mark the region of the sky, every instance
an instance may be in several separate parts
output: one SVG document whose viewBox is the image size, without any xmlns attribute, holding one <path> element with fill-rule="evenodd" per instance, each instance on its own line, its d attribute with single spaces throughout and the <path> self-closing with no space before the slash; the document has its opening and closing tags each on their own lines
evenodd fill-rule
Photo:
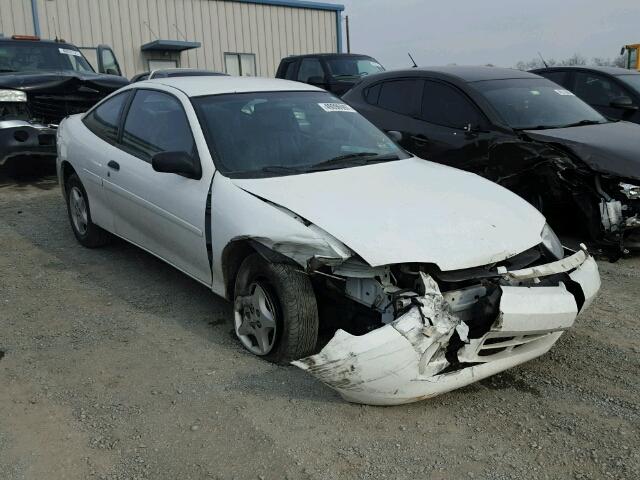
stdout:
<svg viewBox="0 0 640 480">
<path fill-rule="evenodd" d="M 452 64 L 491 64 L 512 68 L 520 60 L 529 61 L 538 55 L 538 50 L 545 58 L 564 59 L 577 53 L 589 59 L 593 57 L 616 57 L 623 44 L 640 43 L 640 0 L 427 0 L 336 0 L 346 6 L 342 16 L 349 15 L 351 46 L 351 52 L 372 55 L 388 68 L 406 67 L 411 65 L 407 52 L 412 54 L 419 66 Z M 346 39 L 343 48 L 346 52 Z"/>
</svg>

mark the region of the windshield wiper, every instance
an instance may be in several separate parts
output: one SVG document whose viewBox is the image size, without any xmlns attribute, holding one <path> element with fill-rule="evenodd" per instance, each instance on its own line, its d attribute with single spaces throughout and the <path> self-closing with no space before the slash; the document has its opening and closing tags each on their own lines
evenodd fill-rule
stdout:
<svg viewBox="0 0 640 480">
<path fill-rule="evenodd" d="M 582 120 L 580 121 L 560 126 L 560 127 L 557 128 L 566 128 L 578 126 L 591 125 L 600 124 L 606 122 L 603 122 L 595 120 Z"/>
<path fill-rule="evenodd" d="M 578 126 L 600 124 L 605 122 L 594 120 L 582 120 L 577 122 L 561 125 L 539 125 L 528 127 L 517 128 L 517 130 L 538 130 L 553 129 L 568 128 Z"/>
<path fill-rule="evenodd" d="M 327 170 L 337 166 L 354 166 L 365 165 L 369 163 L 374 163 L 387 161 L 398 160 L 399 156 L 395 153 L 391 154 L 381 154 L 374 152 L 357 152 L 338 156 L 314 165 L 309 168 L 309 171 Z"/>
<path fill-rule="evenodd" d="M 300 173 L 308 170 L 302 168 L 290 166 L 276 165 L 266 166 L 256 171 L 262 173 L 276 173 L 276 174 L 280 173 L 284 174 L 293 173 Z"/>
<path fill-rule="evenodd" d="M 1 74 L 2 73 L 9 72 L 17 72 L 17 70 L 11 69 L 0 69 Z"/>
</svg>

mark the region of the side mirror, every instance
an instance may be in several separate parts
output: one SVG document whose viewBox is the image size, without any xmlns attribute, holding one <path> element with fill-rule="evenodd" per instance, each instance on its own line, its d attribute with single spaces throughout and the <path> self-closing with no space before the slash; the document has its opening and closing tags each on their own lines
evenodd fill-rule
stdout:
<svg viewBox="0 0 640 480">
<path fill-rule="evenodd" d="M 311 76 L 313 77 L 309 77 L 307 83 L 321 88 L 324 88 L 326 85 L 325 79 L 321 76 Z"/>
<path fill-rule="evenodd" d="M 151 164 L 153 169 L 158 172 L 179 174 L 191 179 L 200 179 L 202 175 L 201 169 L 199 163 L 195 161 L 191 155 L 183 151 L 172 151 L 168 152 L 162 152 L 155 155 L 152 158 Z"/>
<path fill-rule="evenodd" d="M 612 99 L 610 103 L 610 107 L 628 110 L 638 110 L 639 108 L 638 106 L 634 105 L 632 99 L 626 96 L 623 96 Z"/>
<path fill-rule="evenodd" d="M 399 131 L 391 130 L 386 132 L 387 136 L 393 141 L 396 143 L 400 143 L 403 139 L 403 134 Z"/>
</svg>

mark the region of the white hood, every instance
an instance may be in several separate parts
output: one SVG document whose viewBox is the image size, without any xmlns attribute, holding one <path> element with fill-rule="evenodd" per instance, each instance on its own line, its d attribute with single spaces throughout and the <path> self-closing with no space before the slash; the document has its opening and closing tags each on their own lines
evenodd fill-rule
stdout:
<svg viewBox="0 0 640 480">
<path fill-rule="evenodd" d="M 505 189 L 474 174 L 419 159 L 413 158 L 359 167 L 271 178 L 233 179 L 235 185 L 252 194 L 284 207 L 313 223 L 341 241 L 372 266 L 409 262 L 434 263 L 442 270 L 453 270 L 480 266 L 503 260 L 539 244 L 545 218 L 524 200 Z"/>
</svg>

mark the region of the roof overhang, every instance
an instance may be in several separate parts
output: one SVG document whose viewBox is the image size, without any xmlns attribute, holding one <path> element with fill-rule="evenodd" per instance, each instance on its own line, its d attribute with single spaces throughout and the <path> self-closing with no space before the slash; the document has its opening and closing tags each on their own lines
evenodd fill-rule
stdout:
<svg viewBox="0 0 640 480">
<path fill-rule="evenodd" d="M 279 6 L 294 8 L 302 8 L 320 10 L 327 10 L 340 12 L 345 9 L 344 5 L 321 2 L 300 0 L 231 0 L 236 2 L 257 4 Z"/>
<path fill-rule="evenodd" d="M 181 52 L 187 50 L 198 48 L 201 46 L 201 42 L 195 42 L 175 40 L 164 40 L 158 39 L 145 44 L 141 46 L 141 51 L 146 51 Z"/>
</svg>

